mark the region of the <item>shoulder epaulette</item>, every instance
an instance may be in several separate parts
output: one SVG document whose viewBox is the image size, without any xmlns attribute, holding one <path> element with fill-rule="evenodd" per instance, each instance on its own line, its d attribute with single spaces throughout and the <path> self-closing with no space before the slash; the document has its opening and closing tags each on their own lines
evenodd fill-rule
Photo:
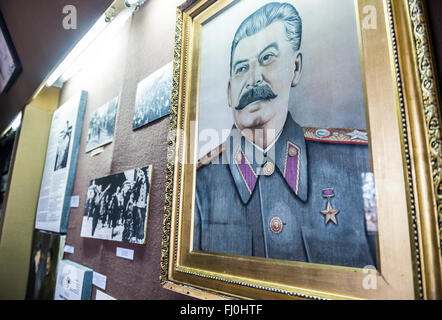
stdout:
<svg viewBox="0 0 442 320">
<path fill-rule="evenodd" d="M 368 137 L 367 130 L 363 129 L 355 129 L 333 128 L 304 127 L 303 126 L 304 135 L 306 140 L 323 142 L 330 143 L 345 144 L 349 144 L 368 145 Z"/>
<path fill-rule="evenodd" d="M 204 166 L 209 164 L 221 154 L 225 151 L 225 147 L 226 149 L 225 143 L 223 143 L 208 153 L 198 160 L 197 166 L 197 170 Z"/>
</svg>

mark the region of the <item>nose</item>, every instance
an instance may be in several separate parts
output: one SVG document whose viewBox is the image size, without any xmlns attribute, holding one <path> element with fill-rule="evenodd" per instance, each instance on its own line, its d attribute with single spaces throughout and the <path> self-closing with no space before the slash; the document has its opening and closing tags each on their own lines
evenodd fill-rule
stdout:
<svg viewBox="0 0 442 320">
<path fill-rule="evenodd" d="M 249 88 L 253 88 L 258 86 L 262 84 L 263 82 L 263 78 L 262 71 L 259 65 L 255 62 L 256 63 L 252 63 L 250 67 L 249 80 L 247 86 Z"/>
</svg>

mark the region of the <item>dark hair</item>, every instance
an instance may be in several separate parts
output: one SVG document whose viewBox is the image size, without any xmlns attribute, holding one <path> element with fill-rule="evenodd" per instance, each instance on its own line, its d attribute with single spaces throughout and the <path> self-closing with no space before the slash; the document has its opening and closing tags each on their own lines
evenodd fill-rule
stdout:
<svg viewBox="0 0 442 320">
<path fill-rule="evenodd" d="M 282 21 L 285 27 L 287 40 L 290 42 L 292 47 L 295 52 L 299 50 L 301 45 L 302 31 L 302 21 L 300 15 L 293 5 L 286 3 L 272 2 L 260 8 L 243 21 L 236 32 L 232 43 L 230 65 L 230 72 L 232 72 L 233 58 L 234 52 L 239 42 L 243 39 L 257 33 L 277 21 Z"/>
</svg>

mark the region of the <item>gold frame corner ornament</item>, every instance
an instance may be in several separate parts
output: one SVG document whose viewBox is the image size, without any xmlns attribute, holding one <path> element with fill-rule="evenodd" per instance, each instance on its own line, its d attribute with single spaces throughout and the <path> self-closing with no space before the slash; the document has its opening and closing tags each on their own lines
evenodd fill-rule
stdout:
<svg viewBox="0 0 442 320">
<path fill-rule="evenodd" d="M 168 145 L 165 208 L 163 222 L 160 281 L 164 288 L 203 299 L 245 298 L 250 299 L 286 298 L 305 299 L 442 299 L 441 273 L 442 205 L 442 170 L 441 111 L 430 38 L 426 16 L 424 0 L 355 0 L 356 7 L 375 3 L 382 11 L 385 17 L 378 32 L 384 32 L 388 38 L 388 50 L 384 47 L 379 53 L 390 56 L 383 66 L 390 66 L 389 74 L 382 79 L 389 87 L 380 92 L 385 95 L 386 101 L 379 100 L 374 94 L 376 86 L 371 84 L 378 75 L 365 75 L 368 103 L 394 105 L 397 122 L 391 129 L 392 136 L 397 137 L 397 150 L 400 150 L 401 167 L 395 170 L 395 177 L 403 176 L 402 184 L 393 188 L 406 194 L 403 201 L 387 205 L 388 209 L 400 211 L 395 218 L 385 217 L 381 221 L 384 236 L 378 237 L 381 245 L 389 240 L 398 241 L 392 237 L 398 235 L 408 241 L 403 253 L 405 257 L 395 263 L 382 263 L 387 255 L 395 252 L 386 245 L 380 261 L 380 271 L 372 272 L 381 283 L 377 293 L 364 292 L 349 284 L 359 282 L 363 276 L 359 270 L 339 267 L 297 263 L 272 261 L 264 259 L 242 259 L 245 267 L 257 264 L 264 266 L 263 270 L 274 264 L 281 270 L 291 270 L 295 272 L 306 272 L 310 275 L 328 272 L 331 277 L 346 276 L 346 288 L 311 286 L 306 282 L 293 283 L 284 278 L 274 282 L 274 277 L 262 279 L 225 272 L 220 269 L 206 268 L 205 260 L 212 259 L 222 264 L 236 258 L 228 255 L 195 252 L 189 253 L 189 239 L 180 239 L 192 220 L 184 217 L 191 207 L 182 193 L 191 194 L 188 190 L 189 180 L 184 176 L 196 168 L 180 161 L 186 155 L 186 142 L 190 108 L 192 100 L 194 84 L 198 77 L 192 77 L 197 68 L 193 54 L 200 46 L 193 39 L 201 21 L 209 18 L 222 8 L 232 4 L 232 0 L 190 0 L 177 9 L 172 97 Z M 383 114 L 377 110 L 371 116 L 369 125 L 370 137 L 377 142 L 380 134 L 376 133 L 376 122 Z M 369 70 L 375 66 L 376 59 L 373 54 L 368 54 L 361 44 L 364 62 Z M 400 230 L 386 237 L 386 225 L 396 221 L 400 222 Z M 386 145 L 376 147 L 375 143 L 372 147 L 373 155 L 382 155 Z M 406 283 L 389 288 L 389 281 Z M 370 41 L 377 37 L 368 36 L 359 30 L 360 34 Z M 375 172 L 379 169 L 379 160 L 374 164 Z"/>
</svg>

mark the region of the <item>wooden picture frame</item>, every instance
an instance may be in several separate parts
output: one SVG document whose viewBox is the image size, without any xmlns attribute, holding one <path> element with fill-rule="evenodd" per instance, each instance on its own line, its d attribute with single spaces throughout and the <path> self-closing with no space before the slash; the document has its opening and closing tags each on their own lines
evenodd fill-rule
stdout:
<svg viewBox="0 0 442 320">
<path fill-rule="evenodd" d="M 354 0 L 360 49 L 370 157 L 376 183 L 378 221 L 377 242 L 377 270 L 343 266 L 282 260 L 194 250 L 195 188 L 198 159 L 196 148 L 195 125 L 198 126 L 201 68 L 202 30 L 205 23 L 234 7 L 240 1 L 224 0 L 188 1 L 177 9 L 177 15 L 171 121 L 169 136 L 168 166 L 160 280 L 164 288 L 205 299 L 230 298 L 267 299 L 442 299 L 441 260 L 442 200 L 441 186 L 441 156 L 442 152 L 439 99 L 431 43 L 427 23 L 425 2 L 421 0 Z M 370 10 L 376 10 L 376 28 L 363 27 L 364 19 Z"/>
</svg>

